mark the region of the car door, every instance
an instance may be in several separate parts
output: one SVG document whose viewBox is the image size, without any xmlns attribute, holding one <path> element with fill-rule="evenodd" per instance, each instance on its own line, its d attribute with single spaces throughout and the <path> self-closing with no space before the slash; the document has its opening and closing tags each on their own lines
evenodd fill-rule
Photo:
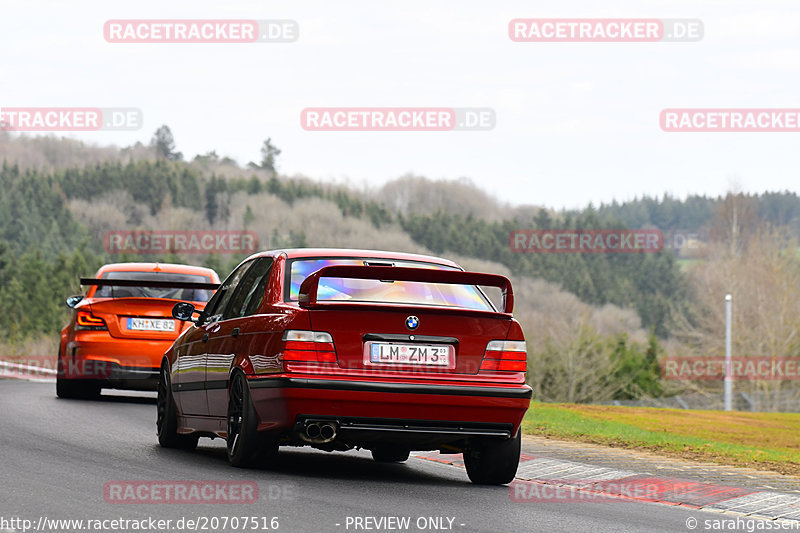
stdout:
<svg viewBox="0 0 800 533">
<path fill-rule="evenodd" d="M 208 408 L 206 390 L 208 386 L 207 379 L 207 358 L 209 347 L 219 330 L 222 313 L 233 294 L 237 283 L 251 265 L 252 261 L 242 265 L 229 275 L 211 299 L 201 314 L 197 325 L 187 334 L 186 341 L 180 348 L 174 380 L 176 384 L 176 402 L 179 402 L 182 413 L 189 415 L 208 415 Z"/>
<path fill-rule="evenodd" d="M 230 369 L 234 359 L 238 353 L 250 353 L 246 346 L 256 339 L 248 326 L 252 316 L 259 307 L 264 297 L 273 262 L 273 257 L 264 257 L 256 259 L 238 284 L 227 304 L 219 324 L 220 329 L 215 335 L 213 347 L 209 347 L 206 366 L 207 378 L 207 402 L 210 416 L 223 418 L 227 416 L 227 406 L 228 380 Z"/>
<path fill-rule="evenodd" d="M 205 349 L 205 343 L 201 340 L 206 333 L 206 328 L 203 326 L 191 327 L 179 344 L 175 346 L 176 359 L 172 369 L 172 383 L 174 387 L 174 395 L 175 401 L 181 413 L 189 415 L 201 414 L 207 412 L 207 408 L 205 392 L 205 365 L 204 361 Z"/>
</svg>

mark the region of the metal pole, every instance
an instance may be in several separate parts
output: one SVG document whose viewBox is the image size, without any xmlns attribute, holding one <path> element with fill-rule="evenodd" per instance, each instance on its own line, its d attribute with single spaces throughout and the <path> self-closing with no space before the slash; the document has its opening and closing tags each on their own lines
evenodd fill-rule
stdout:
<svg viewBox="0 0 800 533">
<path fill-rule="evenodd" d="M 725 367 L 724 390 L 724 407 L 725 411 L 732 411 L 732 406 L 733 380 L 731 364 L 732 355 L 731 354 L 731 332 L 732 310 L 732 298 L 731 294 L 726 294 L 725 299 L 726 329 L 725 348 Z"/>
</svg>

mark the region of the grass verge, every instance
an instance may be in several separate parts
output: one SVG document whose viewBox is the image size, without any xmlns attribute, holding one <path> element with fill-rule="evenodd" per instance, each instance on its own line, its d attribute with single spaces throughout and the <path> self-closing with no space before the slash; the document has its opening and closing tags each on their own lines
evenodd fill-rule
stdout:
<svg viewBox="0 0 800 533">
<path fill-rule="evenodd" d="M 768 470 L 800 476 L 800 413 L 754 413 L 564 404 L 549 404 L 533 402 L 523 422 L 523 433 L 650 451 L 674 457 Z"/>
</svg>

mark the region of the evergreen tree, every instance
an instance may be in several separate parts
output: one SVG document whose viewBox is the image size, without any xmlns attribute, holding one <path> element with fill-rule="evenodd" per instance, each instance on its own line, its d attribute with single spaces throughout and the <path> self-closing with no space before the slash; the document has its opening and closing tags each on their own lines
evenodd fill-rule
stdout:
<svg viewBox="0 0 800 533">
<path fill-rule="evenodd" d="M 163 125 L 157 129 L 151 141 L 151 146 L 154 147 L 158 156 L 168 160 L 182 160 L 182 153 L 175 151 L 175 143 L 173 135 L 170 129 L 167 125 Z"/>
</svg>

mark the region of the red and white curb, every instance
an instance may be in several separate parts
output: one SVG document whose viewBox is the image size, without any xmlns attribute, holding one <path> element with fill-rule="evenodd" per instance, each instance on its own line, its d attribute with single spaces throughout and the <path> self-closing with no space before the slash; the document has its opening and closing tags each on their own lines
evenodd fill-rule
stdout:
<svg viewBox="0 0 800 533">
<path fill-rule="evenodd" d="M 0 378 L 18 379 L 36 382 L 51 383 L 55 383 L 57 371 L 53 369 L 30 365 L 14 363 L 0 360 Z"/>
<path fill-rule="evenodd" d="M 704 509 L 744 516 L 791 522 L 800 521 L 800 496 L 665 477 L 659 477 L 622 470 L 523 454 L 520 463 L 515 481 L 509 486 L 509 494 L 512 500 L 522 503 L 543 503 L 561 501 L 579 502 L 621 500 L 649 502 L 680 506 L 693 509 Z M 414 453 L 417 458 L 463 467 L 462 455 L 443 455 L 436 452 Z"/>
</svg>

